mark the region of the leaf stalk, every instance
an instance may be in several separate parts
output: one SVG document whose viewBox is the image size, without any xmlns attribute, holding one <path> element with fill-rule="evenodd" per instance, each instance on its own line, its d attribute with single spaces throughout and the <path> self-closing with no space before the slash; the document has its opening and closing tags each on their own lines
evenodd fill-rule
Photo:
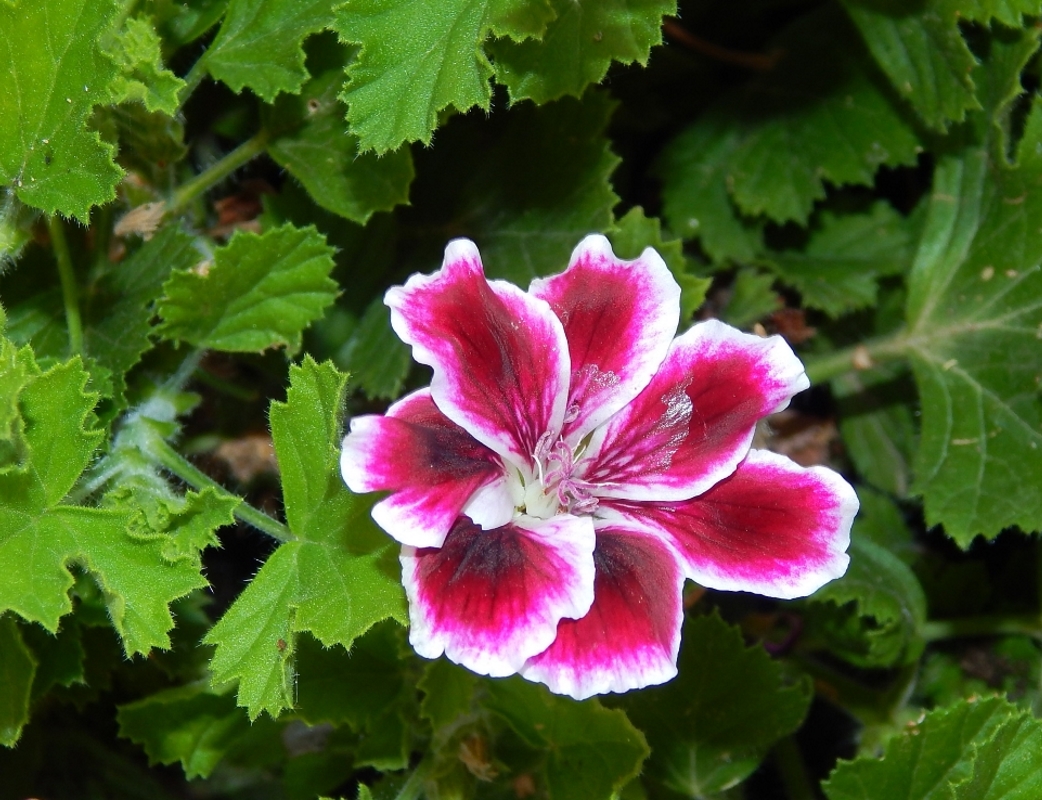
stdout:
<svg viewBox="0 0 1042 800">
<path fill-rule="evenodd" d="M 51 241 L 56 260 L 62 288 L 63 301 L 68 329 L 70 355 L 78 355 L 83 353 L 83 339 L 82 322 L 79 304 L 79 294 L 69 248 L 62 223 L 58 215 L 49 217 L 48 224 Z"/>
<path fill-rule="evenodd" d="M 909 349 L 909 340 L 905 330 L 900 330 L 894 334 L 874 339 L 846 348 L 817 356 L 809 355 L 804 359 L 806 372 L 812 385 L 826 382 L 849 372 L 866 370 L 878 363 L 905 358 Z"/>
<path fill-rule="evenodd" d="M 178 214 L 193 201 L 229 176 L 233 172 L 265 151 L 268 139 L 266 131 L 261 131 L 227 154 L 210 167 L 182 185 L 174 192 L 167 206 L 167 213 Z"/>
</svg>

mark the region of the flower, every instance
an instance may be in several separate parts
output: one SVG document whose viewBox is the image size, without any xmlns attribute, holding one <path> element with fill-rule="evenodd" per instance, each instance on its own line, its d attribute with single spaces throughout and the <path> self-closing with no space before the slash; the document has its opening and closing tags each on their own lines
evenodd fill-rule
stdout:
<svg viewBox="0 0 1042 800">
<path fill-rule="evenodd" d="M 803 366 L 782 338 L 747 335 L 714 319 L 696 324 L 677 338 L 680 290 L 660 256 L 650 247 L 635 261 L 618 260 L 604 236 L 590 235 L 577 246 L 564 273 L 533 281 L 528 293 L 507 282 L 486 280 L 477 247 L 466 239 L 449 242 L 440 272 L 414 276 L 386 293 L 393 329 L 433 371 L 432 385 L 398 400 L 384 415 L 355 417 L 342 446 L 342 474 L 353 492 L 390 491 L 371 511 L 376 522 L 401 544 L 402 577 L 410 605 L 410 641 L 420 656 L 445 656 L 483 675 L 519 674 L 577 699 L 664 682 L 675 676 L 683 614 L 681 591 L 686 578 L 712 588 L 791 598 L 806 595 L 846 571 L 849 529 L 859 503 L 850 485 L 822 466 L 805 469 L 771 452 L 750 449 L 756 424 L 809 385 Z"/>
</svg>

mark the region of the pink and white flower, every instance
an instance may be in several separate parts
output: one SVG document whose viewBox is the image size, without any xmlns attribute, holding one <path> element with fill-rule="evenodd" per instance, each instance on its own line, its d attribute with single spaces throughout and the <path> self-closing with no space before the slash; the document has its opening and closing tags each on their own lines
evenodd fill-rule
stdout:
<svg viewBox="0 0 1042 800">
<path fill-rule="evenodd" d="M 675 676 L 683 613 L 681 593 L 686 578 L 709 588 L 748 591 L 783 599 L 805 596 L 846 571 L 850 526 L 859 504 L 851 487 L 833 471 L 819 467 L 805 469 L 774 453 L 750 449 L 755 425 L 809 385 L 802 364 L 781 337 L 759 338 L 710 319 L 677 336 L 680 290 L 659 255 L 650 247 L 634 262 L 617 259 L 604 236 L 590 235 L 579 244 L 563 274 L 533 281 L 529 291 L 485 277 L 476 245 L 465 239 L 449 243 L 441 270 L 430 276 L 415 275 L 386 294 L 393 329 L 434 372 L 431 386 L 397 401 L 384 416 L 356 417 L 344 441 L 341 462 L 344 479 L 353 492 L 389 491 L 372 510 L 375 521 L 402 544 L 403 579 L 410 605 L 410 641 L 422 657 L 445 656 L 483 675 L 519 674 L 577 699 L 664 682 Z"/>
</svg>

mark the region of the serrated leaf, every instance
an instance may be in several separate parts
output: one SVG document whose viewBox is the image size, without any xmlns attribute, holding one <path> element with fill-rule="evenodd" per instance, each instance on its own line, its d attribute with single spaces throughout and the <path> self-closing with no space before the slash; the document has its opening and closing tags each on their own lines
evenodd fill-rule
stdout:
<svg viewBox="0 0 1042 800">
<path fill-rule="evenodd" d="M 275 135 L 267 148 L 271 157 L 301 182 L 318 205 L 362 225 L 377 211 L 386 211 L 408 202 L 410 186 L 414 173 L 410 151 L 404 147 L 381 156 L 370 153 L 360 153 L 358 138 L 344 130 L 344 106 L 337 100 L 338 72 L 327 72 L 308 84 L 299 97 L 284 96 L 264 115 L 265 127 Z"/>
<path fill-rule="evenodd" d="M 306 37 L 327 27 L 331 20 L 330 3 L 324 0 L 231 0 L 216 38 L 203 57 L 209 73 L 238 92 L 247 87 L 268 103 L 272 102 L 280 92 L 297 94 L 308 77 L 302 43 Z"/>
<path fill-rule="evenodd" d="M 971 703 L 965 702 L 927 714 L 923 721 L 889 743 L 882 759 L 864 758 L 839 764 L 823 787 L 830 800 L 875 800 L 882 797 L 905 800 L 1028 800 L 1042 791 L 1042 765 L 1035 756 L 1042 741 L 1042 725 L 1028 713 L 1019 711 L 1003 699 L 992 698 Z"/>
<path fill-rule="evenodd" d="M 472 712 L 475 689 L 478 684 L 478 678 L 470 671 L 453 664 L 446 659 L 437 659 L 429 662 L 425 667 L 424 674 L 416 686 L 425 694 L 420 706 L 420 714 L 430 722 L 436 730 L 447 728 L 455 724 L 464 716 Z"/>
<path fill-rule="evenodd" d="M 23 641 L 19 627 L 11 614 L 0 616 L 0 746 L 13 747 L 20 737 L 22 729 L 29 719 L 29 704 L 37 663 Z"/>
<path fill-rule="evenodd" d="M 802 721 L 812 696 L 807 682 L 786 686 L 782 669 L 761 647 L 746 647 L 740 632 L 714 615 L 687 619 L 679 662 L 679 676 L 673 681 L 626 697 L 622 703 L 630 718 L 646 735 L 653 751 L 645 772 L 655 780 L 689 797 L 700 797 L 723 790 L 750 775 L 774 742 L 795 729 Z"/>
<path fill-rule="evenodd" d="M 428 145 L 440 112 L 450 107 L 463 112 L 475 106 L 488 110 L 493 69 L 481 47 L 490 33 L 519 40 L 541 34 L 550 13 L 546 2 L 529 3 L 517 0 L 353 0 L 337 8 L 333 25 L 342 41 L 362 45 L 357 60 L 347 69 L 347 80 L 341 98 L 348 106 L 347 118 L 363 149 L 382 153 L 397 149 L 404 142 L 418 140 Z"/>
<path fill-rule="evenodd" d="M 965 547 L 978 533 L 990 537 L 1012 524 L 1027 530 L 1042 529 L 1042 486 L 1034 476 L 1042 473 L 1042 407 L 1038 392 L 1040 377 L 1039 338 L 1042 325 L 1042 238 L 1036 222 L 1042 212 L 1042 107 L 1035 101 L 1027 121 L 1016 164 L 1011 166 L 985 142 L 939 161 L 922 241 L 909 279 L 907 343 L 922 404 L 922 429 L 915 467 L 917 490 L 923 494 L 928 525 L 943 523 L 948 534 Z"/>
<path fill-rule="evenodd" d="M 749 268 L 742 268 L 736 273 L 726 305 L 721 314 L 721 318 L 729 324 L 740 329 L 748 329 L 756 322 L 781 307 L 782 301 L 774 288 L 775 276 Z"/>
<path fill-rule="evenodd" d="M 208 777 L 227 752 L 250 728 L 248 717 L 236 705 L 233 694 L 214 694 L 203 684 L 194 684 L 166 690 L 118 707 L 117 716 L 120 735 L 143 747 L 151 763 L 171 764 L 180 762 L 187 778 Z"/>
<path fill-rule="evenodd" d="M 767 262 L 784 282 L 799 290 L 804 306 L 820 309 L 834 318 L 855 309 L 875 304 L 878 277 L 905 273 L 911 263 L 914 251 L 914 220 L 903 217 L 884 201 L 878 201 L 865 213 L 840 215 L 828 211 L 822 212 L 818 225 L 812 228 L 808 241 L 803 248 L 770 252 L 767 256 Z"/>
<path fill-rule="evenodd" d="M 156 332 L 168 339 L 185 341 L 200 347 L 239 352 L 258 351 L 283 346 L 294 352 L 300 347 L 301 333 L 335 299 L 336 285 L 328 276 L 333 267 L 332 250 L 314 227 L 299 229 L 287 224 L 261 234 L 237 232 L 228 245 L 215 251 L 212 265 L 208 263 L 174 273 L 164 286 L 164 295 L 157 307 L 163 319 Z"/>
<path fill-rule="evenodd" d="M 676 0 L 611 0 L 581 5 L 570 0 L 553 0 L 551 4 L 555 15 L 542 37 L 518 42 L 505 39 L 494 41 L 487 48 L 494 61 L 497 81 L 507 86 L 513 103 L 526 99 L 542 104 L 566 95 L 581 96 L 588 85 L 601 82 L 612 62 L 647 64 L 651 47 L 662 43 L 661 25 L 663 16 L 676 14 Z"/>
<path fill-rule="evenodd" d="M 201 575 L 198 553 L 181 553 L 170 561 L 165 537 L 139 538 L 128 533 L 134 509 L 123 504 L 100 509 L 61 504 L 63 499 L 84 469 L 103 434 L 89 423 L 95 397 L 83 392 L 88 376 L 77 358 L 41 373 L 33 361 L 29 366 L 34 378 L 19 394 L 19 407 L 24 423 L 25 458 L 19 466 L 0 473 L 0 566 L 7 577 L 0 585 L 0 612 L 12 610 L 25 620 L 38 622 L 53 633 L 57 630 L 60 617 L 73 609 L 68 593 L 74 582 L 70 567 L 77 563 L 91 575 L 103 590 L 111 623 L 122 637 L 126 655 L 169 646 L 168 631 L 174 626 L 168 603 L 207 583 Z"/>
<path fill-rule="evenodd" d="M 411 352 L 391 328 L 389 311 L 380 298 L 371 302 L 355 329 L 336 356 L 338 362 L 351 372 L 353 385 L 361 389 L 369 398 L 393 400 L 399 396 L 412 364 Z"/>
<path fill-rule="evenodd" d="M 479 247 L 487 274 L 525 286 L 532 278 L 560 272 L 566 267 L 569 254 L 586 234 L 610 229 L 614 220 L 612 209 L 618 201 L 609 179 L 618 162 L 604 133 L 613 109 L 613 102 L 605 94 L 590 92 L 582 102 L 568 98 L 540 107 L 526 103 L 488 121 L 458 118 L 440 132 L 438 159 L 423 163 L 413 187 L 413 205 L 436 210 L 428 224 L 439 232 L 432 246 L 436 264 L 445 245 L 444 228 L 472 238 Z"/>
<path fill-rule="evenodd" d="M 1022 24 L 1024 15 L 1037 16 L 1042 13 L 1042 4 L 1037 0 L 948 0 L 956 6 L 964 19 L 988 24 L 993 18 L 1009 27 L 1018 27 Z"/>
<path fill-rule="evenodd" d="M 111 83 L 112 103 L 139 101 L 149 112 L 160 111 L 172 117 L 177 111 L 179 103 L 178 94 L 186 83 L 163 66 L 161 50 L 161 41 L 150 20 L 139 18 L 128 18 L 123 29 L 115 38 L 117 44 L 111 51 L 122 73 Z"/>
<path fill-rule="evenodd" d="M 87 126 L 94 106 L 108 102 L 109 85 L 118 72 L 100 43 L 115 23 L 119 6 L 112 0 L 58 0 L 46 3 L 24 0 L 0 4 L 0 86 L 6 87 L 0 94 L 0 184 L 11 185 L 21 202 L 50 214 L 58 213 L 87 222 L 91 207 L 113 200 L 122 172 L 113 160 L 115 150 Z"/>
<path fill-rule="evenodd" d="M 85 660 L 86 654 L 83 644 L 81 627 L 77 624 L 70 624 L 70 620 L 66 620 L 56 635 L 52 635 L 38 625 L 26 625 L 21 628 L 22 637 L 37 663 L 37 667 L 32 686 L 32 701 L 35 702 L 56 686 L 67 687 L 85 682 Z"/>
<path fill-rule="evenodd" d="M 609 236 L 617 255 L 622 258 L 630 259 L 638 257 L 645 247 L 653 247 L 662 256 L 674 278 L 681 287 L 680 307 L 682 327 L 691 321 L 696 310 L 703 302 L 713 280 L 692 275 L 683 253 L 683 245 L 679 239 L 664 241 L 662 237 L 661 224 L 657 218 L 647 218 L 640 207 L 635 207 L 617 221 Z"/>
<path fill-rule="evenodd" d="M 887 74 L 898 93 L 905 97 L 927 125 L 936 130 L 945 131 L 951 123 L 963 121 L 967 111 L 980 107 L 971 73 L 977 62 L 962 36 L 957 24 L 964 15 L 959 3 L 948 0 L 929 0 L 910 9 L 903 4 L 888 5 L 866 0 L 844 0 L 844 5 L 880 68 Z"/>
<path fill-rule="evenodd" d="M 619 710 L 609 710 L 593 699 L 579 703 L 552 694 L 543 687 L 515 677 L 506 680 L 485 682 L 484 689 L 487 695 L 483 705 L 503 719 L 530 746 L 547 751 L 545 770 L 547 790 L 551 800 L 570 798 L 609 799 L 638 773 L 649 751 L 644 737 Z"/>
<path fill-rule="evenodd" d="M 282 479 L 287 521 L 295 539 L 280 546 L 204 640 L 217 647 L 211 665 L 215 685 L 238 679 L 238 704 L 247 708 L 251 720 L 264 711 L 274 715 L 293 704 L 293 660 L 298 632 L 309 631 L 324 645 L 350 645 L 376 623 L 388 617 L 405 622 L 404 597 L 394 548 L 368 516 L 374 499 L 352 495 L 343 484 L 338 469 L 343 394 L 346 377 L 329 364 L 319 365 L 307 357 L 302 365 L 291 368 L 287 403 L 273 403 L 270 414 L 274 442 Z"/>
</svg>

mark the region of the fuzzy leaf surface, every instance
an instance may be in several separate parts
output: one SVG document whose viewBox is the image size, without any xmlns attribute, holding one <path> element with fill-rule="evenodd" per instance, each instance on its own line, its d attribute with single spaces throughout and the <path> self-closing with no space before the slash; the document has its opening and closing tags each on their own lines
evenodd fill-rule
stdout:
<svg viewBox="0 0 1042 800">
<path fill-rule="evenodd" d="M 115 24 L 118 8 L 114 0 L 60 0 L 44 3 L 22 0 L 0 4 L 0 109 L 0 184 L 12 186 L 20 201 L 50 214 L 59 213 L 86 222 L 91 207 L 111 201 L 123 171 L 113 162 L 114 150 L 87 125 L 94 106 L 109 101 L 109 84 L 117 75 L 116 65 L 105 53 L 101 42 Z"/>
<path fill-rule="evenodd" d="M 139 101 L 149 112 L 160 111 L 169 116 L 173 116 L 179 107 L 178 94 L 185 83 L 163 65 L 160 39 L 149 19 L 131 18 L 125 22 L 124 28 L 116 38 L 115 59 L 122 73 L 111 84 L 112 102 Z"/>
<path fill-rule="evenodd" d="M 501 39 L 491 42 L 487 49 L 494 61 L 497 81 L 508 87 L 512 103 L 528 98 L 540 105 L 566 95 L 581 96 L 586 87 L 603 80 L 612 62 L 646 65 L 652 47 L 662 43 L 661 25 L 663 16 L 676 14 L 676 0 L 604 0 L 596 3 L 580 4 L 567 0 L 552 0 L 551 4 L 555 15 L 541 38 L 516 41 Z"/>
<path fill-rule="evenodd" d="M 294 704 L 293 674 L 297 632 L 309 631 L 325 646 L 340 644 L 347 647 L 376 623 L 389 617 L 405 623 L 405 608 L 395 548 L 373 523 L 369 514 L 374 499 L 351 495 L 339 476 L 340 423 L 346 377 L 328 363 L 320 365 L 307 357 L 301 365 L 292 367 L 286 403 L 273 403 L 270 414 L 274 444 L 281 474 L 287 522 L 295 540 L 281 544 L 204 640 L 217 647 L 211 665 L 215 685 L 238 680 L 238 704 L 246 708 L 252 720 L 265 711 L 273 715 Z"/>
<path fill-rule="evenodd" d="M 403 142 L 419 140 L 429 145 L 439 113 L 450 107 L 462 113 L 475 106 L 488 110 L 493 69 L 482 47 L 490 35 L 520 40 L 542 34 L 552 13 L 546 0 L 531 3 L 516 0 L 351 0 L 338 8 L 333 26 L 344 41 L 362 46 L 358 58 L 347 70 L 347 79 L 341 99 L 348 105 L 347 118 L 363 149 L 381 153 L 397 149 Z M 387 97 L 395 97 L 395 103 L 387 103 Z"/>
<path fill-rule="evenodd" d="M 231 0 L 216 38 L 204 56 L 207 69 L 213 77 L 225 83 L 238 93 L 247 87 L 268 103 L 272 102 L 280 92 L 297 94 L 308 77 L 302 43 L 306 37 L 327 27 L 331 19 L 330 3 L 325 0 Z"/>
<path fill-rule="evenodd" d="M 168 339 L 185 341 L 200 347 L 237 352 L 258 351 L 283 346 L 294 352 L 300 347 L 301 333 L 335 299 L 337 286 L 328 276 L 333 267 L 332 250 L 314 227 L 296 228 L 288 224 L 260 234 L 237 232 L 227 246 L 217 249 L 212 264 L 206 263 L 174 273 L 164 286 L 164 297 L 159 301 L 158 312 L 163 318 L 157 333 Z"/>
<path fill-rule="evenodd" d="M 19 740 L 23 726 L 29 721 L 29 705 L 37 664 L 31 652 L 26 646 L 15 618 L 9 614 L 0 617 L 0 746 L 11 747 Z"/>
</svg>

